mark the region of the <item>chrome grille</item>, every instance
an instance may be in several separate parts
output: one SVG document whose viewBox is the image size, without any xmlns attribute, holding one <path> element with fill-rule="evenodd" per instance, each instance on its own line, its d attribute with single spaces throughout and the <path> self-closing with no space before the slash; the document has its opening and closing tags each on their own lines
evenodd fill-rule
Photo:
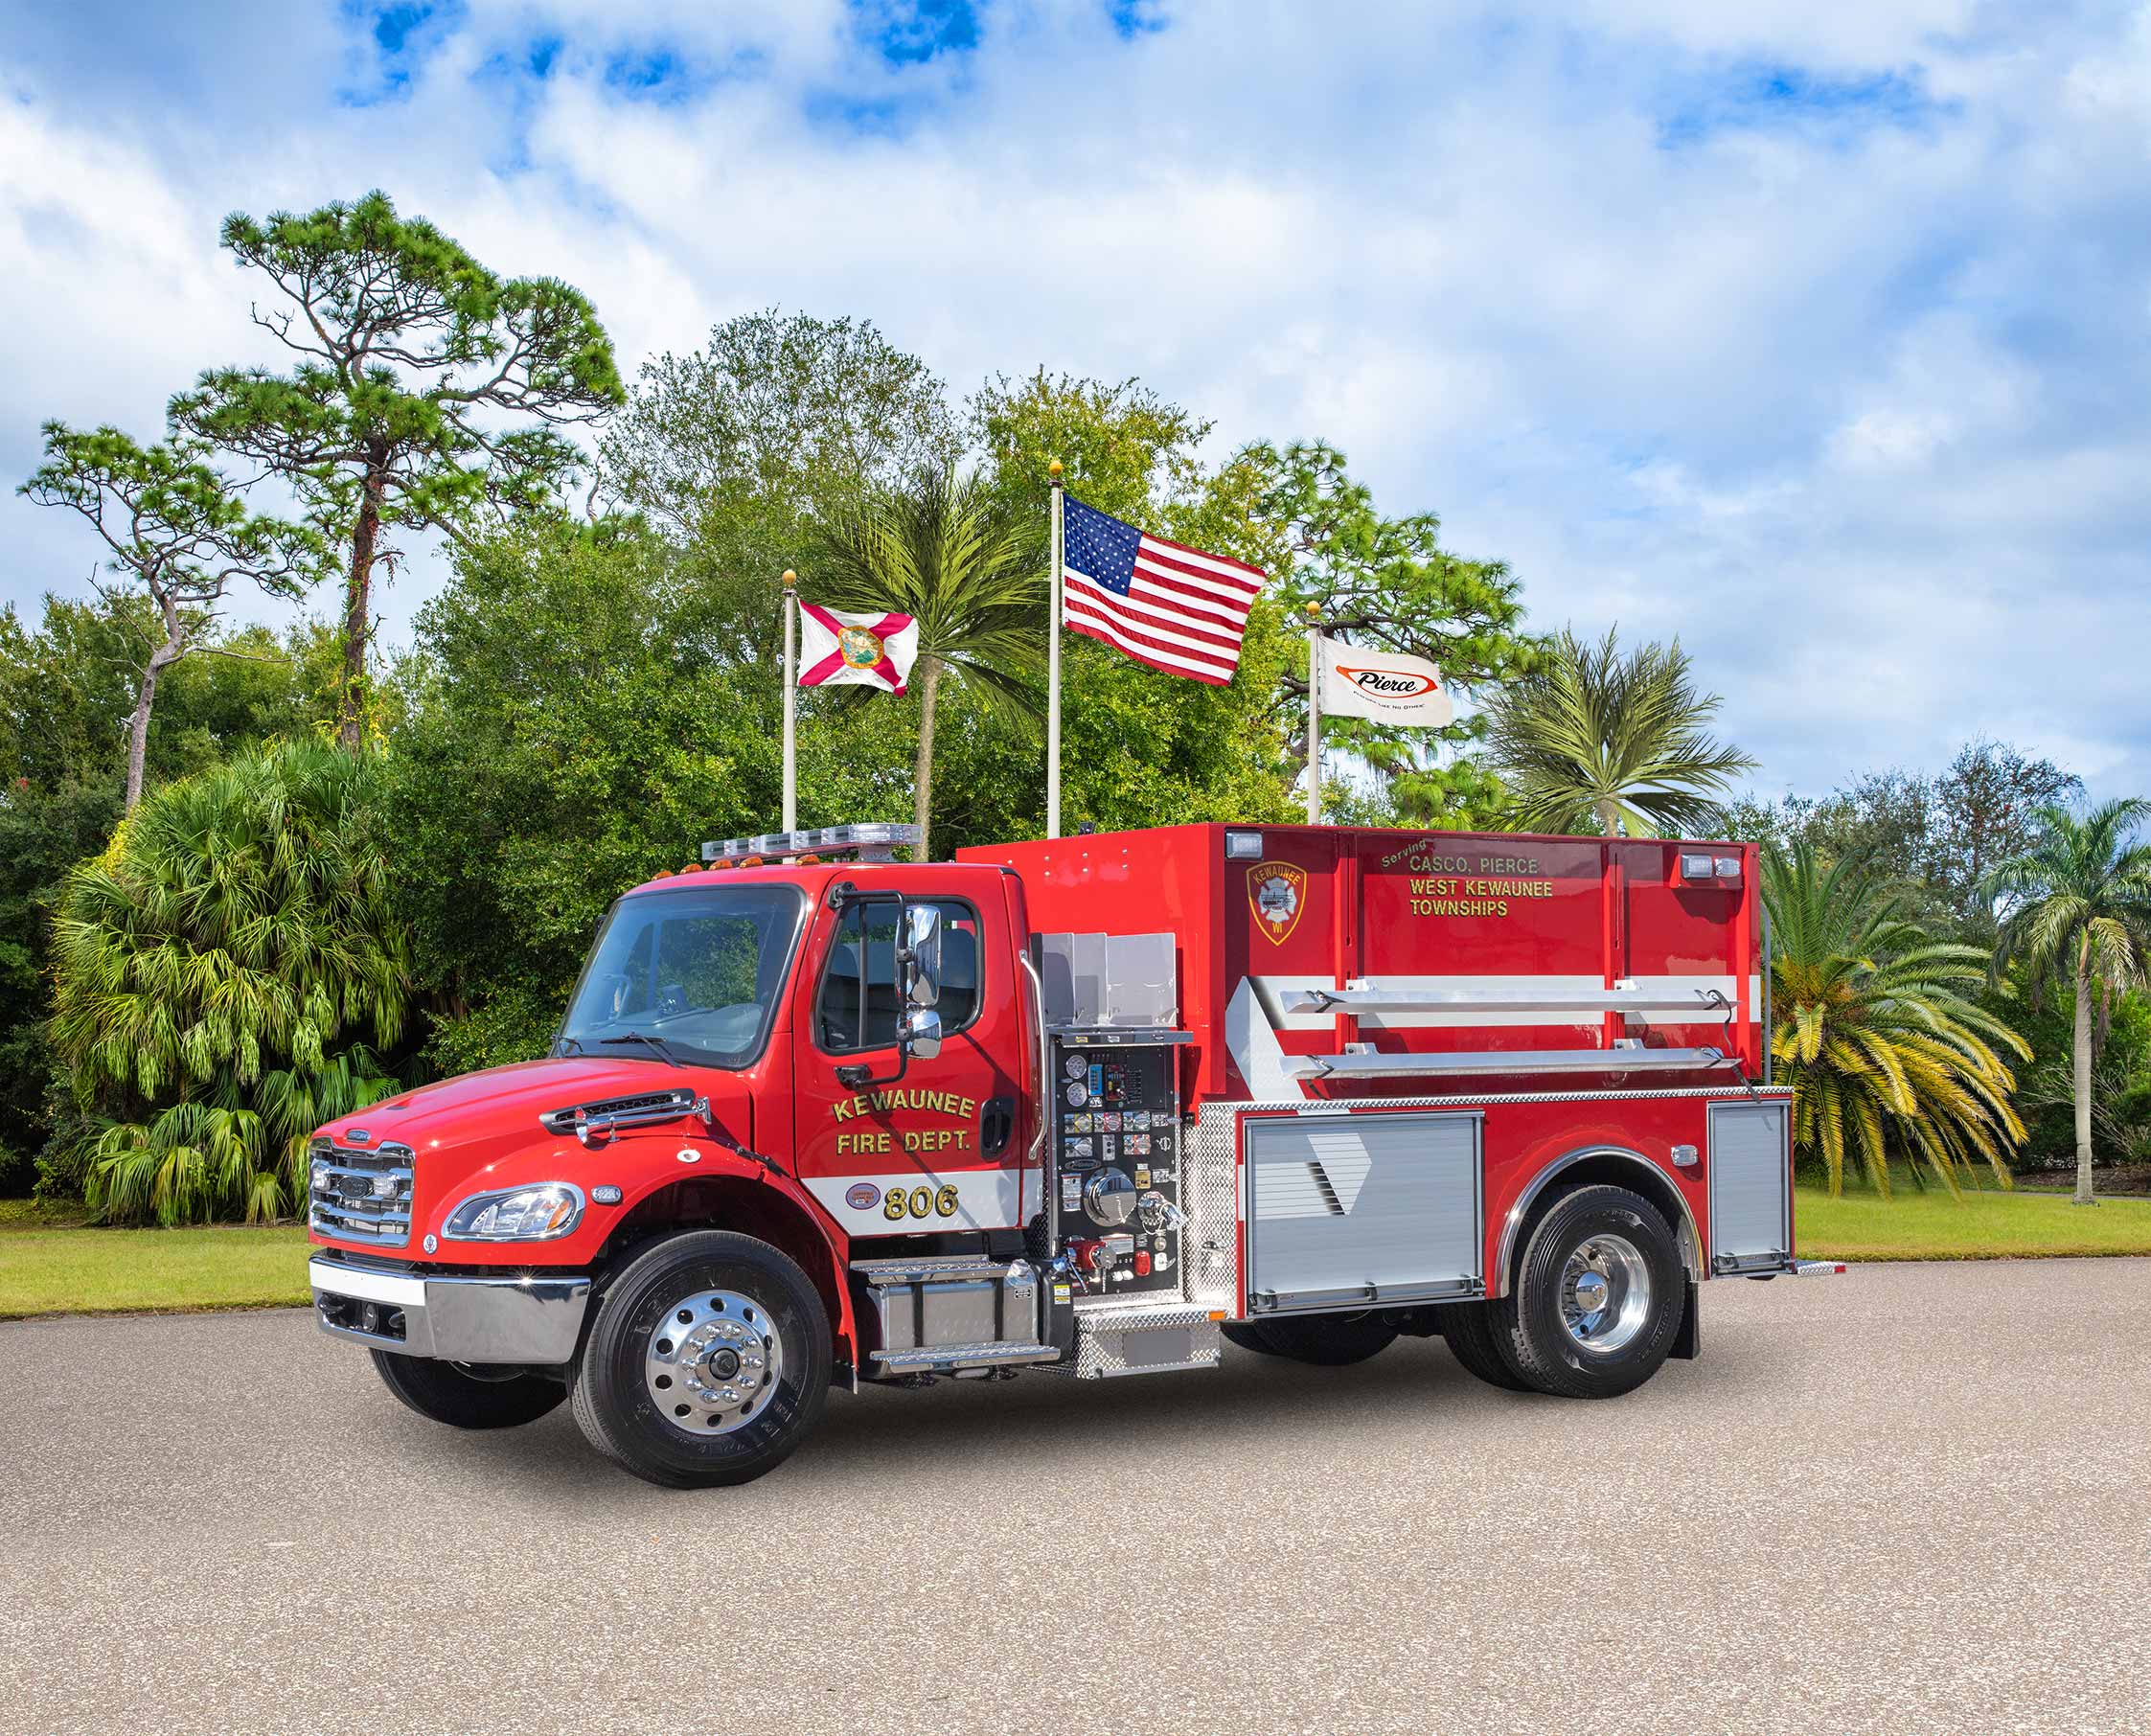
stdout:
<svg viewBox="0 0 2151 1736">
<path fill-rule="evenodd" d="M 309 1151 L 309 1227 L 316 1233 L 381 1247 L 402 1246 L 409 1241 L 414 1174 L 414 1152 L 408 1147 L 389 1142 L 373 1151 L 318 1144 Z"/>
</svg>

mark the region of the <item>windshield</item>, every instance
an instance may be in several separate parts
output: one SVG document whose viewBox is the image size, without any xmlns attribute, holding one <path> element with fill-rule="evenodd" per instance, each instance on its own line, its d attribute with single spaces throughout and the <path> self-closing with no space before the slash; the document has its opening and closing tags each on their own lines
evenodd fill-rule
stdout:
<svg viewBox="0 0 2151 1736">
<path fill-rule="evenodd" d="M 613 1052 L 661 1058 L 659 1046 L 633 1040 L 637 1036 L 655 1039 L 674 1059 L 696 1064 L 737 1068 L 752 1062 L 763 1046 L 789 964 L 804 901 L 796 888 L 773 885 L 699 888 L 626 897 L 609 913 L 575 990 L 554 1049 L 557 1054 Z"/>
</svg>

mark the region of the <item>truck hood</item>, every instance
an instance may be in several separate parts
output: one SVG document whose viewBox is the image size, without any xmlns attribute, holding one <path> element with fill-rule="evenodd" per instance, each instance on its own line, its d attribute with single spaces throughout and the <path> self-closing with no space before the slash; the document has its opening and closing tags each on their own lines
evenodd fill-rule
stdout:
<svg viewBox="0 0 2151 1736">
<path fill-rule="evenodd" d="M 365 1131 L 369 1146 L 392 1140 L 420 1149 L 435 1139 L 461 1143 L 507 1134 L 543 1137 L 537 1119 L 541 1113 L 605 1099 L 685 1086 L 706 1092 L 711 1079 L 699 1068 L 675 1068 L 658 1060 L 577 1056 L 519 1062 L 463 1075 L 399 1095 L 325 1126 L 321 1131 L 339 1144 L 351 1143 L 353 1130 Z"/>
</svg>

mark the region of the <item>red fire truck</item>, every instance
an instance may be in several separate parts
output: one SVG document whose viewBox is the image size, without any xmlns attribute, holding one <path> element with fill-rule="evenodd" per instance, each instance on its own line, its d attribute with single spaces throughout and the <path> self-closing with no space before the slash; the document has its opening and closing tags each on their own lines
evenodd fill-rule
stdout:
<svg viewBox="0 0 2151 1736">
<path fill-rule="evenodd" d="M 831 1386 L 1008 1379 L 1026 1369 L 1086 1380 L 1217 1367 L 1223 1343 L 1308 1365 L 1357 1363 L 1403 1336 L 1441 1336 L 1471 1373 L 1512 1391 L 1611 1398 L 1699 1349 L 1698 1289 L 1715 1276 L 1795 1273 L 1787 1094 L 1770 1084 L 1765 942 L 1752 845 L 1317 828 L 1189 825 L 966 850 L 951 863 L 897 862 L 911 828 L 863 825 L 726 841 L 618 899 L 598 934 L 548 1057 L 415 1089 L 319 1130 L 310 1155 L 311 1282 L 320 1326 L 367 1348 L 390 1391 L 427 1418 L 471 1429 L 528 1423 L 564 1401 L 596 1449 L 649 1480 L 681 1486 L 743 1482 L 781 1463 L 819 1417 Z"/>
</svg>

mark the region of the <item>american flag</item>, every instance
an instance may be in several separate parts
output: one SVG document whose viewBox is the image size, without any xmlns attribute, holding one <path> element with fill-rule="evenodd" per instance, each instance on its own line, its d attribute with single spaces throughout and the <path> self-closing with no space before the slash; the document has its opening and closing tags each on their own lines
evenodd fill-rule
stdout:
<svg viewBox="0 0 2151 1736">
<path fill-rule="evenodd" d="M 1090 636 L 1153 668 L 1216 685 L 1228 684 L 1235 673 L 1248 612 L 1267 574 L 1255 566 L 1143 534 L 1137 528 L 1064 495 L 1064 621 L 1070 630 Z"/>
</svg>

